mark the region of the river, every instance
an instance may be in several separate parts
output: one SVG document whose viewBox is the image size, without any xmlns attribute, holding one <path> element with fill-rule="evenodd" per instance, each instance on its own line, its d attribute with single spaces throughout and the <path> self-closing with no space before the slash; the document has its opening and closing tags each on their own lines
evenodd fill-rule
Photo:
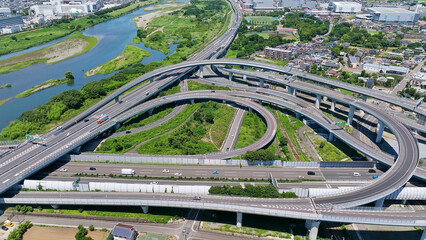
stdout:
<svg viewBox="0 0 426 240">
<path fill-rule="evenodd" d="M 53 96 L 67 90 L 76 89 L 81 89 L 86 83 L 99 80 L 115 73 L 106 75 L 100 74 L 93 76 L 87 78 L 84 74 L 86 71 L 99 65 L 113 58 L 122 52 L 127 44 L 131 44 L 137 46 L 150 52 L 152 56 L 144 58 L 142 62 L 144 64 L 162 60 L 176 50 L 177 44 L 170 45 L 171 52 L 167 55 L 155 50 L 145 47 L 143 43 L 137 44 L 133 44 L 132 40 L 137 31 L 135 24 L 131 19 L 138 16 L 151 12 L 142 8 L 133 12 L 94 26 L 82 31 L 85 36 L 94 36 L 98 38 L 98 44 L 86 53 L 63 61 L 52 65 L 47 65 L 43 63 L 37 64 L 12 72 L 4 74 L 0 74 L 0 85 L 4 85 L 8 83 L 12 83 L 12 88 L 6 88 L 0 89 L 0 100 L 12 98 L 2 106 L 0 106 L 0 129 L 6 127 L 10 122 L 15 120 L 20 114 L 47 102 Z M 33 86 L 40 84 L 50 79 L 58 79 L 64 77 L 65 71 L 70 71 L 74 73 L 75 80 L 72 85 L 60 85 L 42 91 L 25 98 L 13 98 L 19 93 L 28 89 Z M 36 47 L 0 57 L 0 59 L 6 59 L 15 55 L 26 52 L 39 49 L 43 47 L 51 45 L 65 38 L 65 37 Z M 185 2 L 189 0 L 180 0 L 176 2 Z"/>
</svg>

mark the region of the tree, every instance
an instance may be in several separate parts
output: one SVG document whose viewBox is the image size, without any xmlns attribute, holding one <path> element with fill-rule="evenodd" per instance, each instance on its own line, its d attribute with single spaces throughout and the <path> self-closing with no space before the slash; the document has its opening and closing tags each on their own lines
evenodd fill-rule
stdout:
<svg viewBox="0 0 426 240">
<path fill-rule="evenodd" d="M 106 95 L 106 91 L 103 87 L 101 82 L 91 82 L 84 85 L 81 91 L 86 99 L 95 99 Z"/>
<path fill-rule="evenodd" d="M 90 231 L 94 231 L 95 229 L 93 225 L 90 225 L 89 228 Z"/>
<path fill-rule="evenodd" d="M 70 71 L 66 71 L 65 74 L 65 79 L 66 77 L 69 81 L 73 81 L 75 79 L 72 72 Z"/>
<path fill-rule="evenodd" d="M 15 41 L 17 41 L 17 37 L 15 36 L 11 36 L 11 39 Z"/>
</svg>

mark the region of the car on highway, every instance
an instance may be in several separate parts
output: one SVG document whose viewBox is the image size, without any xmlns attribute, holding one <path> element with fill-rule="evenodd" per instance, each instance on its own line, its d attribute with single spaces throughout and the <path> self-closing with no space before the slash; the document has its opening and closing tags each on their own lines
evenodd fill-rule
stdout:
<svg viewBox="0 0 426 240">
<path fill-rule="evenodd" d="M 211 90 L 212 93 L 215 93 L 215 90 Z"/>
<path fill-rule="evenodd" d="M 376 173 L 376 170 L 372 169 L 370 169 L 369 168 L 368 173 Z"/>
<path fill-rule="evenodd" d="M 84 122 L 88 122 L 89 120 L 90 119 L 85 119 Z"/>
<path fill-rule="evenodd" d="M 62 172 L 66 172 L 69 171 L 65 168 L 63 168 L 58 171 Z"/>
<path fill-rule="evenodd" d="M 9 229 L 5 226 L 0 227 L 3 229 L 1 230 L 7 231 Z"/>
<path fill-rule="evenodd" d="M 309 171 L 308 170 L 307 175 L 315 175 L 315 172 L 313 171 Z"/>
<path fill-rule="evenodd" d="M 124 133 L 129 134 L 132 132 L 129 130 L 128 130 Z"/>
<path fill-rule="evenodd" d="M 213 170 L 213 174 L 219 174 L 219 172 L 215 170 L 214 172 Z"/>
<path fill-rule="evenodd" d="M 152 185 L 157 185 L 159 183 L 155 181 L 154 181 L 149 183 Z"/>
<path fill-rule="evenodd" d="M 357 177 L 361 176 L 359 172 L 353 172 L 353 176 Z"/>
<path fill-rule="evenodd" d="M 177 176 L 182 176 L 182 173 L 178 172 L 173 175 Z"/>
<path fill-rule="evenodd" d="M 371 178 L 376 179 L 379 177 L 377 175 L 372 175 L 374 176 Z"/>
<path fill-rule="evenodd" d="M 90 167 L 89 170 L 95 171 L 97 169 L 94 167 Z"/>
<path fill-rule="evenodd" d="M 163 171 L 161 172 L 165 173 L 169 173 L 171 171 L 168 169 L 163 169 Z"/>
<path fill-rule="evenodd" d="M 199 196 L 195 196 L 194 195 L 193 200 L 201 200 L 201 197 Z"/>
</svg>

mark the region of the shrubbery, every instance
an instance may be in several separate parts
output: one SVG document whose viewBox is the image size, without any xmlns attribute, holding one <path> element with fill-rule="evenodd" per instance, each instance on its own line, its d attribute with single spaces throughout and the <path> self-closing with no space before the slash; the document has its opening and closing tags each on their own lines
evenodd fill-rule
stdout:
<svg viewBox="0 0 426 240">
<path fill-rule="evenodd" d="M 75 236 L 75 239 L 78 240 L 94 240 L 90 237 L 87 237 L 88 230 L 83 227 L 83 225 L 79 225 L 78 227 L 78 231 Z"/>
<path fill-rule="evenodd" d="M 209 189 L 209 193 L 212 194 L 228 195 L 235 196 L 243 196 L 261 198 L 297 198 L 297 195 L 293 192 L 282 193 L 280 194 L 274 186 L 270 185 L 265 186 L 259 185 L 254 186 L 250 184 L 246 184 L 244 189 L 241 185 L 233 186 L 226 185 L 222 186 L 213 186 Z"/>
<path fill-rule="evenodd" d="M 32 227 L 32 223 L 30 221 L 26 221 L 18 226 L 17 228 L 10 232 L 9 236 L 8 236 L 7 240 L 21 240 L 23 236 L 23 235 L 28 229 Z"/>
<path fill-rule="evenodd" d="M 29 212 L 33 212 L 33 207 L 29 206 L 27 206 L 23 205 L 23 206 L 18 205 L 14 208 L 19 212 L 25 213 Z"/>
</svg>

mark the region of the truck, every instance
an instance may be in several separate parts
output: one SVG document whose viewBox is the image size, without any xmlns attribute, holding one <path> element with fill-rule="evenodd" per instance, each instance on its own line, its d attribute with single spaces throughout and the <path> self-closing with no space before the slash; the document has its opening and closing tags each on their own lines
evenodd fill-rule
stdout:
<svg viewBox="0 0 426 240">
<path fill-rule="evenodd" d="M 108 118 L 108 116 L 106 115 L 102 115 L 97 119 L 97 123 L 100 124 L 107 120 Z"/>
<path fill-rule="evenodd" d="M 131 169 L 122 169 L 121 174 L 124 175 L 134 175 L 135 174 L 135 170 Z"/>
</svg>

